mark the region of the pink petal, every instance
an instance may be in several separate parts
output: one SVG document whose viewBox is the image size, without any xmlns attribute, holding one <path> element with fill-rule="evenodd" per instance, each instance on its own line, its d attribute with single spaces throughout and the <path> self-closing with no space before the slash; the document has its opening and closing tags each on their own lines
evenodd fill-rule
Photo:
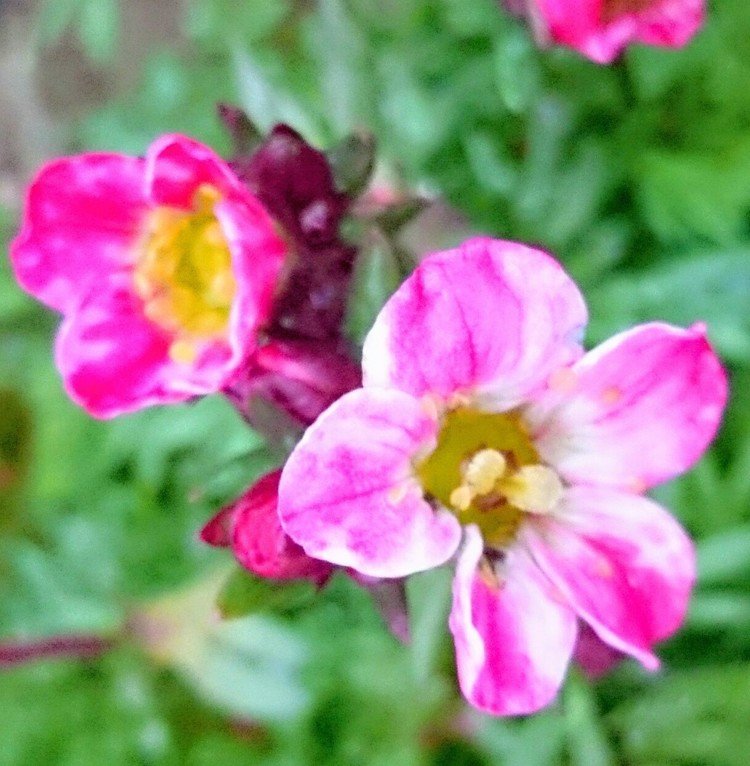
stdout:
<svg viewBox="0 0 750 766">
<path fill-rule="evenodd" d="M 107 418 L 155 404 L 164 404 L 184 401 L 194 396 L 219 390 L 232 369 L 229 363 L 229 349 L 222 343 L 206 344 L 195 364 L 185 365 L 174 362 L 168 357 L 171 338 L 143 316 L 141 301 L 134 295 L 129 275 L 123 275 L 109 280 L 80 304 L 77 311 L 65 319 L 59 331 L 56 347 L 56 361 L 69 396 L 95 417 Z"/>
<path fill-rule="evenodd" d="M 232 364 L 238 364 L 249 357 L 257 346 L 257 331 L 270 315 L 281 269 L 288 250 L 273 221 L 258 200 L 248 193 L 239 197 L 219 202 L 215 208 L 215 214 L 221 226 L 232 256 L 232 267 L 236 285 L 236 291 L 230 315 L 229 330 L 229 343 L 232 350 Z"/>
<path fill-rule="evenodd" d="M 279 579 L 308 578 L 321 584 L 330 576 L 332 568 L 328 563 L 308 557 L 300 546 L 294 543 L 282 529 L 277 511 L 278 501 L 278 485 L 282 470 L 275 470 L 264 476 L 258 481 L 238 500 L 229 506 L 232 516 L 230 539 L 233 551 L 240 564 L 247 569 L 263 577 Z"/>
<path fill-rule="evenodd" d="M 458 249 L 436 253 L 426 259 L 387 302 L 365 342 L 363 363 L 365 386 L 394 387 L 416 396 L 431 393 L 446 398 L 457 392 L 472 392 L 493 409 L 507 409 L 520 403 L 556 367 L 580 356 L 580 335 L 586 320 L 586 308 L 577 287 L 549 255 L 517 243 L 487 239 L 472 239 Z"/>
<path fill-rule="evenodd" d="M 453 554 L 459 543 L 461 532 L 456 517 L 444 510 L 434 510 L 423 497 L 421 488 L 413 475 L 413 462 L 419 454 L 435 447 L 437 425 L 416 399 L 397 391 L 360 389 L 345 395 L 322 414 L 307 431 L 285 465 L 280 486 L 279 509 L 282 525 L 289 535 L 311 555 L 374 577 L 399 577 L 442 564 Z"/>
<path fill-rule="evenodd" d="M 501 566 L 503 577 L 499 585 L 490 583 L 477 568 L 483 549 L 481 535 L 474 525 L 466 528 L 466 544 L 460 556 L 454 583 L 450 627 L 454 637 L 459 681 L 463 695 L 479 709 L 497 715 L 520 715 L 535 712 L 553 701 L 561 685 L 575 645 L 577 626 L 576 614 L 558 600 L 554 591 L 525 551 L 518 546 L 508 550 Z"/>
<path fill-rule="evenodd" d="M 695 576 L 695 558 L 693 545 L 680 525 L 661 507 L 647 498 L 622 493 L 606 488 L 577 487 L 569 490 L 554 518 L 539 519 L 524 530 L 525 540 L 536 562 L 580 616 L 591 626 L 600 638 L 614 648 L 638 659 L 649 669 L 658 668 L 658 661 L 651 651 L 654 644 L 674 633 L 683 621 Z"/>
<path fill-rule="evenodd" d="M 637 492 L 676 476 L 694 464 L 712 440 L 720 422 L 727 395 L 726 375 L 707 340 L 702 325 L 687 330 L 655 323 L 638 327 L 614 337 L 587 355 L 569 371 L 553 376 L 550 391 L 526 415 L 540 454 L 572 483 L 605 484 Z"/>
<path fill-rule="evenodd" d="M 649 7 L 637 12 L 626 12 L 606 22 L 602 18 L 602 0 L 536 0 L 542 26 L 552 41 L 575 48 L 592 60 L 603 64 L 610 63 L 630 43 L 639 42 L 659 46 L 680 47 L 687 43 L 703 23 L 704 11 L 704 0 L 654 0 Z"/>
<path fill-rule="evenodd" d="M 87 154 L 76 157 L 59 159 L 44 166 L 29 187 L 21 231 L 11 246 L 11 257 L 17 279 L 24 288 L 42 302 L 64 313 L 69 312 L 89 290 L 115 271 L 131 264 L 146 210 L 143 160 L 114 154 Z"/>
<path fill-rule="evenodd" d="M 200 185 L 205 184 L 215 187 L 224 196 L 251 196 L 244 188 L 226 162 L 207 146 L 184 136 L 174 134 L 162 136 L 151 144 L 146 154 L 146 187 L 152 204 L 170 206 L 186 209 L 192 209 L 196 190 Z"/>
</svg>

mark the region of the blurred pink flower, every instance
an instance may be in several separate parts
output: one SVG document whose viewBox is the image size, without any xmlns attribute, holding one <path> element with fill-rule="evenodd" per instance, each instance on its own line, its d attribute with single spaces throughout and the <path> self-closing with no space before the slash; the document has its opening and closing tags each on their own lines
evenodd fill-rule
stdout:
<svg viewBox="0 0 750 766">
<path fill-rule="evenodd" d="M 156 139 L 143 159 L 116 154 L 89 154 L 56 160 L 43 167 L 30 187 L 21 232 L 11 246 L 11 256 L 17 280 L 33 296 L 64 315 L 56 346 L 56 359 L 69 395 L 94 416 L 110 417 L 149 405 L 178 402 L 225 387 L 256 346 L 256 331 L 269 314 L 280 268 L 287 248 L 263 205 L 250 193 L 226 163 L 206 146 L 176 134 Z"/>
<path fill-rule="evenodd" d="M 457 249 L 430 255 L 388 301 L 365 341 L 363 360 L 364 387 L 341 397 L 307 431 L 284 467 L 279 488 L 279 512 L 283 528 L 309 555 L 375 577 L 398 578 L 445 563 L 459 552 L 450 619 L 462 692 L 474 706 L 495 714 L 526 714 L 554 699 L 574 650 L 580 617 L 608 645 L 656 669 L 653 645 L 673 633 L 683 620 L 695 570 L 693 545 L 675 520 L 642 492 L 688 469 L 704 451 L 718 427 L 727 394 L 726 377 L 700 326 L 684 329 L 657 323 L 635 327 L 584 355 L 580 340 L 587 317 L 582 295 L 556 261 L 543 252 L 512 242 L 475 238 Z"/>
<path fill-rule="evenodd" d="M 554 42 L 572 47 L 597 63 L 609 63 L 629 44 L 638 42 L 656 46 L 681 47 L 687 43 L 702 25 L 704 18 L 704 0 L 525 0 L 526 10 L 538 35 Z"/>
</svg>

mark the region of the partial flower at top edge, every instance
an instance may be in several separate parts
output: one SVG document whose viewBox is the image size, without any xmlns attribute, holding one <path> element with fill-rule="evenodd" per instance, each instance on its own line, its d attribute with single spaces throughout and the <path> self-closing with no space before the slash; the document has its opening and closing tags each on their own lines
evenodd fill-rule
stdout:
<svg viewBox="0 0 750 766">
<path fill-rule="evenodd" d="M 600 64 L 610 64 L 629 44 L 640 43 L 654 46 L 679 48 L 687 44 L 703 24 L 705 11 L 704 0 L 506 0 L 506 6 L 512 12 L 526 17 L 540 44 L 556 43 L 576 49 L 585 56 Z"/>
</svg>

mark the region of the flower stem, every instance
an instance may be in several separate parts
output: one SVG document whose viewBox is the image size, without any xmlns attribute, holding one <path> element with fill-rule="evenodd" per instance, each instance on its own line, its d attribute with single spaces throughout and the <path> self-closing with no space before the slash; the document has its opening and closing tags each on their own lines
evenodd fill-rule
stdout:
<svg viewBox="0 0 750 766">
<path fill-rule="evenodd" d="M 87 659 L 97 658 L 112 648 L 115 641 L 111 638 L 94 635 L 61 635 L 36 640 L 0 642 L 0 669 L 8 668 L 37 660 L 66 658 Z"/>
</svg>

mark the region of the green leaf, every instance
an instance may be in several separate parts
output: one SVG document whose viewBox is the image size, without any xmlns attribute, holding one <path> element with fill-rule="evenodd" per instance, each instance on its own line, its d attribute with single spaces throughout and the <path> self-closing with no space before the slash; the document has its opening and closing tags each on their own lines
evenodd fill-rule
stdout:
<svg viewBox="0 0 750 766">
<path fill-rule="evenodd" d="M 646 762 L 683 765 L 706 764 L 713 766 L 745 766 L 750 748 L 750 728 L 746 725 L 750 717 L 750 667 L 741 663 L 735 666 L 676 673 L 661 678 L 659 683 L 644 691 L 635 699 L 619 706 L 612 716 L 612 723 L 620 735 L 627 763 Z"/>
<path fill-rule="evenodd" d="M 537 98 L 541 88 L 541 76 L 538 57 L 528 34 L 518 26 L 508 27 L 506 34 L 496 40 L 494 48 L 494 60 L 497 88 L 503 104 L 513 113 L 521 113 L 527 111 Z"/>
<path fill-rule="evenodd" d="M 362 238 L 355 267 L 347 315 L 346 324 L 349 334 L 360 344 L 374 322 L 379 311 L 401 282 L 401 267 L 391 241 L 376 227 L 371 227 Z"/>
<path fill-rule="evenodd" d="M 697 550 L 697 560 L 700 584 L 703 586 L 740 578 L 750 575 L 750 525 L 736 526 L 713 535 L 699 542 Z"/>
<path fill-rule="evenodd" d="M 226 619 L 235 618 L 251 614 L 266 613 L 287 617 L 292 616 L 312 605 L 318 590 L 312 582 L 305 580 L 296 580 L 284 581 L 267 579 L 252 574 L 243 569 L 237 569 L 229 577 L 219 593 L 217 600 L 217 607 L 222 617 Z"/>
<path fill-rule="evenodd" d="M 747 297 L 750 293 L 750 249 L 739 248 L 707 251 L 688 257 L 678 258 L 631 274 L 613 278 L 590 292 L 591 334 L 595 339 L 603 339 L 614 333 L 640 322 L 662 320 L 685 326 L 697 321 L 706 321 L 710 338 L 722 353 L 734 360 L 746 362 L 750 360 L 750 314 L 747 310 Z"/>
<path fill-rule="evenodd" d="M 44 44 L 53 44 L 72 24 L 86 0 L 44 0 L 39 13 L 38 27 L 40 40 Z"/>
<path fill-rule="evenodd" d="M 112 58 L 117 50 L 120 28 L 120 11 L 119 0 L 84 0 L 79 20 L 78 33 L 86 53 L 94 62 L 105 62 Z"/>
<path fill-rule="evenodd" d="M 599 718 L 592 689 L 579 673 L 572 673 L 564 688 L 563 702 L 567 726 L 568 747 L 571 766 L 614 766 L 615 760 Z"/>
<path fill-rule="evenodd" d="M 375 137 L 369 132 L 360 131 L 349 135 L 342 141 L 327 151 L 326 154 L 332 169 L 337 189 L 353 198 L 359 195 L 368 184 L 375 164 L 375 154 L 376 144 Z"/>
<path fill-rule="evenodd" d="M 414 575 L 407 580 L 407 601 L 409 609 L 410 621 L 411 650 L 413 661 L 413 672 L 418 682 L 426 680 L 434 672 L 447 636 L 447 622 L 450 605 L 450 596 L 453 573 L 447 568 L 440 568 Z"/>
</svg>

